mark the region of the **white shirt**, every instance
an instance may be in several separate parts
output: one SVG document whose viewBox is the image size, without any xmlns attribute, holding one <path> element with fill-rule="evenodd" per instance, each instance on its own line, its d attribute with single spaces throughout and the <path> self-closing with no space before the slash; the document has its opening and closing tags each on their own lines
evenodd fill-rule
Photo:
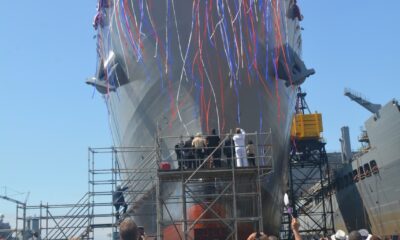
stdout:
<svg viewBox="0 0 400 240">
<path fill-rule="evenodd" d="M 233 136 L 234 144 L 235 142 L 235 147 L 245 147 L 245 131 L 243 129 L 239 129 L 241 130 L 241 133 L 237 133 Z"/>
</svg>

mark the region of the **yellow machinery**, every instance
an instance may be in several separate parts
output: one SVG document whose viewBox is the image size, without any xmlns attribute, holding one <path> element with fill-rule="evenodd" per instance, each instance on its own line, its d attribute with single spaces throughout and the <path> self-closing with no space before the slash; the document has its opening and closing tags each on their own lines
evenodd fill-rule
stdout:
<svg viewBox="0 0 400 240">
<path fill-rule="evenodd" d="M 312 114 L 305 100 L 306 93 L 302 92 L 299 86 L 297 90 L 296 112 L 293 118 L 292 123 L 291 134 L 291 138 L 297 140 L 319 140 L 321 136 L 321 132 L 323 131 L 322 119 L 322 115 L 320 113 L 316 113 Z M 308 110 L 308 114 L 305 113 L 305 110 Z"/>
<path fill-rule="evenodd" d="M 322 115 L 318 113 L 312 114 L 307 114 L 299 113 L 294 116 L 292 121 L 291 136 L 293 138 L 298 139 L 296 140 L 311 139 L 319 139 L 320 135 L 323 130 L 322 121 Z"/>
<path fill-rule="evenodd" d="M 294 212 L 298 214 L 298 219 L 305 223 L 309 223 L 302 227 L 301 232 L 306 235 L 322 235 L 327 236 L 335 233 L 334 219 L 332 199 L 331 194 L 326 194 L 332 190 L 331 174 L 328 162 L 328 158 L 325 147 L 326 143 L 322 138 L 321 134 L 323 130 L 322 119 L 322 114 L 311 112 L 305 100 L 306 93 L 302 92 L 300 86 L 297 90 L 297 96 L 295 108 L 296 112 L 292 119 L 291 138 L 289 164 L 289 172 L 288 193 L 291 200 L 291 204 Z M 287 239 L 292 239 L 290 228 L 290 213 L 284 213 L 282 219 L 282 236 L 287 236 Z M 314 207 L 310 207 L 309 203 L 313 203 Z"/>
</svg>

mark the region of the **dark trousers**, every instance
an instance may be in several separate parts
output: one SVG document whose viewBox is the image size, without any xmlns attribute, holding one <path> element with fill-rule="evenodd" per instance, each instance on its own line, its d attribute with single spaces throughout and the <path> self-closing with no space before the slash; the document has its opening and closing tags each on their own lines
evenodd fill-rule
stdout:
<svg viewBox="0 0 400 240">
<path fill-rule="evenodd" d="M 255 155 L 253 154 L 248 154 L 248 160 L 249 166 L 256 166 L 255 163 Z"/>
<path fill-rule="evenodd" d="M 213 163 L 215 167 L 216 168 L 220 168 L 221 166 L 221 153 L 219 148 L 215 153 L 214 151 L 213 158 Z"/>
<path fill-rule="evenodd" d="M 195 167 L 195 163 L 194 158 L 196 158 L 192 155 L 191 155 L 186 159 L 184 160 L 185 162 L 186 167 L 190 169 L 190 168 L 194 168 Z"/>
<path fill-rule="evenodd" d="M 188 169 L 193 168 L 193 163 L 194 165 L 193 161 L 194 157 L 187 157 L 189 158 L 182 159 L 180 160 L 179 167 L 181 169 Z"/>
<path fill-rule="evenodd" d="M 181 171 L 183 168 L 182 159 L 179 157 L 177 159 L 178 163 L 178 167 Z"/>
<path fill-rule="evenodd" d="M 117 221 L 118 221 L 120 217 L 120 213 L 119 210 L 122 205 L 123 207 L 123 214 L 125 214 L 127 210 L 127 206 L 128 207 L 126 203 L 116 203 L 118 204 L 114 204 L 114 206 L 116 210 L 116 217 Z"/>
<path fill-rule="evenodd" d="M 232 167 L 232 156 L 230 155 L 226 155 L 226 159 L 227 165 L 228 167 Z"/>
<path fill-rule="evenodd" d="M 196 169 L 199 165 L 200 166 L 204 159 L 204 156 L 203 149 L 195 149 L 195 167 Z"/>
</svg>

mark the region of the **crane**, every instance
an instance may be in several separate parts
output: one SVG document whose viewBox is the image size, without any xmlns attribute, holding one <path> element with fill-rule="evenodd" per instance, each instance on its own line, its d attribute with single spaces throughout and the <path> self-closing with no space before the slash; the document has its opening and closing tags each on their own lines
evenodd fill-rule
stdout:
<svg viewBox="0 0 400 240">
<path fill-rule="evenodd" d="M 374 114 L 379 114 L 379 110 L 380 110 L 382 106 L 380 104 L 376 104 L 372 103 L 366 99 L 367 98 L 361 96 L 361 94 L 357 93 L 356 92 L 346 88 L 344 91 L 344 95 L 348 97 L 352 100 L 356 102 L 369 111 Z"/>
</svg>

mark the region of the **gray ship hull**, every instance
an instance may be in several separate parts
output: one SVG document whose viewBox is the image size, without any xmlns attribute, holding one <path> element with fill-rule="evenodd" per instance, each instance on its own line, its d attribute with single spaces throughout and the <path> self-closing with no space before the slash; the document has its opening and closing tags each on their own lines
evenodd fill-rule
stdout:
<svg viewBox="0 0 400 240">
<path fill-rule="evenodd" d="M 295 87 L 290 85 L 295 81 L 302 82 L 305 78 L 295 79 L 293 72 L 301 52 L 301 41 L 300 28 L 297 20 L 286 17 L 290 1 L 200 1 L 168 1 L 140 1 L 136 3 L 125 1 L 101 1 L 97 20 L 99 64 L 96 82 L 92 84 L 104 94 L 109 112 L 111 128 L 115 145 L 121 147 L 154 145 L 156 135 L 163 136 L 189 136 L 198 132 L 207 133 L 214 127 L 219 134 L 224 134 L 237 127 L 244 128 L 248 132 L 273 132 L 273 160 L 274 172 L 263 180 L 263 203 L 264 231 L 278 235 L 283 193 L 286 189 L 288 149 L 291 119 L 294 111 L 295 95 Z M 136 208 L 135 213 L 147 213 L 145 217 L 138 216 L 134 219 L 150 233 L 156 231 L 156 217 L 148 217 L 148 213 L 155 215 L 154 206 L 148 207 L 144 205 Z M 126 169 L 133 169 L 141 163 L 142 155 L 135 153 L 119 155 L 119 167 Z M 161 146 L 165 150 L 163 158 L 170 159 L 173 168 L 178 167 L 170 158 L 175 142 L 164 141 Z M 182 218 L 182 213 L 177 208 L 173 217 L 177 219 Z M 146 186 L 150 192 L 154 186 Z M 143 196 L 134 196 L 135 200 Z"/>
<path fill-rule="evenodd" d="M 353 161 L 349 164 L 340 169 L 336 181 L 337 190 L 333 199 L 335 224 L 336 228 L 350 231 L 364 228 L 370 230 L 372 233 L 383 236 L 397 236 L 400 231 L 400 190 L 399 186 L 400 156 L 400 109 L 397 101 L 387 103 L 380 111 L 378 115 L 372 117 L 366 121 L 365 126 L 370 145 L 364 152 L 353 157 Z M 355 170 L 358 170 L 358 181 L 354 183 L 354 174 L 352 174 L 353 179 L 348 178 L 349 174 Z M 372 161 L 376 162 L 377 168 L 373 171 Z M 369 174 L 367 173 L 368 167 L 372 169 Z M 360 167 L 364 169 L 360 174 Z"/>
</svg>

